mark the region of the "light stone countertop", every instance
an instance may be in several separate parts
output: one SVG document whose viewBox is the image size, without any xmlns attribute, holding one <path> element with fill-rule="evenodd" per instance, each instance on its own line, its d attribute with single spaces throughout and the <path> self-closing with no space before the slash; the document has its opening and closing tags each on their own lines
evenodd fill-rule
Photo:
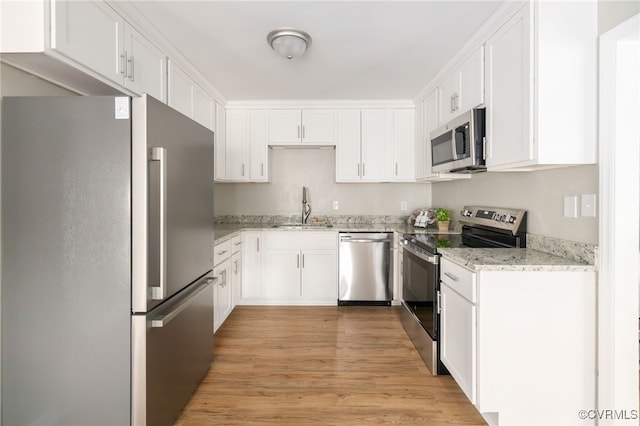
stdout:
<svg viewBox="0 0 640 426">
<path fill-rule="evenodd" d="M 307 232 L 311 231 L 320 232 L 388 232 L 411 233 L 438 233 L 436 229 L 426 228 L 417 228 L 403 224 L 395 223 L 386 224 L 380 223 L 367 223 L 353 224 L 341 223 L 335 224 L 331 227 L 314 226 L 310 226 L 303 228 L 279 228 L 270 223 L 216 223 L 214 226 L 214 244 L 218 244 L 228 240 L 238 235 L 243 231 L 267 231 L 290 232 Z M 459 233 L 452 231 L 448 233 Z"/>
<path fill-rule="evenodd" d="M 443 257 L 462 265 L 469 269 L 476 271 L 595 271 L 596 267 L 594 265 L 528 248 L 444 248 L 439 250 Z"/>
</svg>

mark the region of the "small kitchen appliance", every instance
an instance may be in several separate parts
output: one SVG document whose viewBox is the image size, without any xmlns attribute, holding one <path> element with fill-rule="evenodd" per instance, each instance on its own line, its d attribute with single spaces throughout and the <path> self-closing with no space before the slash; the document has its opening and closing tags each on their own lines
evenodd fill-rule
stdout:
<svg viewBox="0 0 640 426">
<path fill-rule="evenodd" d="M 442 234 L 427 232 L 420 232 L 403 235 L 403 273 L 402 322 L 405 330 L 427 366 L 434 375 L 449 373 L 440 360 L 440 350 L 439 346 L 440 332 L 439 296 L 440 290 L 440 258 L 439 249 L 444 248 L 472 247 L 479 248 L 501 247 L 522 248 L 526 246 L 526 210 L 516 209 L 470 206 L 465 206 L 461 212 L 460 222 L 463 226 L 461 234 Z"/>
</svg>

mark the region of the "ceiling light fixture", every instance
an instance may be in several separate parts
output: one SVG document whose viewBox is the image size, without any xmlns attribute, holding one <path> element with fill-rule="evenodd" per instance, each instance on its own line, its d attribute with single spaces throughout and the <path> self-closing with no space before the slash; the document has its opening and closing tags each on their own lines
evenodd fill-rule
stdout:
<svg viewBox="0 0 640 426">
<path fill-rule="evenodd" d="M 311 36 L 306 32 L 292 28 L 285 27 L 271 31 L 267 36 L 267 41 L 274 51 L 280 55 L 288 59 L 292 59 L 303 55 L 310 45 L 311 43 Z"/>
</svg>

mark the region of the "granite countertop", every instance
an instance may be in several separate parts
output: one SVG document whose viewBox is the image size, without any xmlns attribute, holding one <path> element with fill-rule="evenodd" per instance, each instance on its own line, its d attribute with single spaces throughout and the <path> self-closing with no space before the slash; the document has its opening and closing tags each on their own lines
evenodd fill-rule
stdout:
<svg viewBox="0 0 640 426">
<path fill-rule="evenodd" d="M 595 265 L 594 265 L 528 248 L 449 248 L 439 249 L 443 257 L 453 261 L 475 271 L 596 271 Z"/>
<path fill-rule="evenodd" d="M 279 228 L 270 223 L 216 223 L 214 226 L 214 244 L 218 244 L 230 239 L 237 235 L 243 231 L 279 231 L 283 232 L 300 231 L 305 232 L 309 231 L 324 232 L 388 232 L 411 233 L 439 233 L 438 229 L 424 228 L 416 228 L 412 226 L 399 223 L 392 223 L 388 224 L 380 223 L 360 223 L 356 224 L 342 223 L 333 224 L 333 227 L 311 226 L 302 229 L 290 228 Z M 455 230 L 448 233 L 458 233 Z"/>
</svg>

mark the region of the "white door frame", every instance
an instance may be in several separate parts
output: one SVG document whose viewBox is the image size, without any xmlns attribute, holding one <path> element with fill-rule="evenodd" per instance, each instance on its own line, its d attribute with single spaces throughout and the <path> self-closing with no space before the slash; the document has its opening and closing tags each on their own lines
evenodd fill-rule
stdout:
<svg viewBox="0 0 640 426">
<path fill-rule="evenodd" d="M 640 86 L 638 77 L 640 73 L 640 13 L 600 36 L 599 118 L 599 185 L 600 191 L 599 226 L 598 335 L 598 380 L 597 403 L 599 424 L 638 424 L 639 379 L 638 334 L 639 302 L 639 276 L 640 132 Z M 615 410 L 611 414 L 604 410 Z"/>
</svg>

